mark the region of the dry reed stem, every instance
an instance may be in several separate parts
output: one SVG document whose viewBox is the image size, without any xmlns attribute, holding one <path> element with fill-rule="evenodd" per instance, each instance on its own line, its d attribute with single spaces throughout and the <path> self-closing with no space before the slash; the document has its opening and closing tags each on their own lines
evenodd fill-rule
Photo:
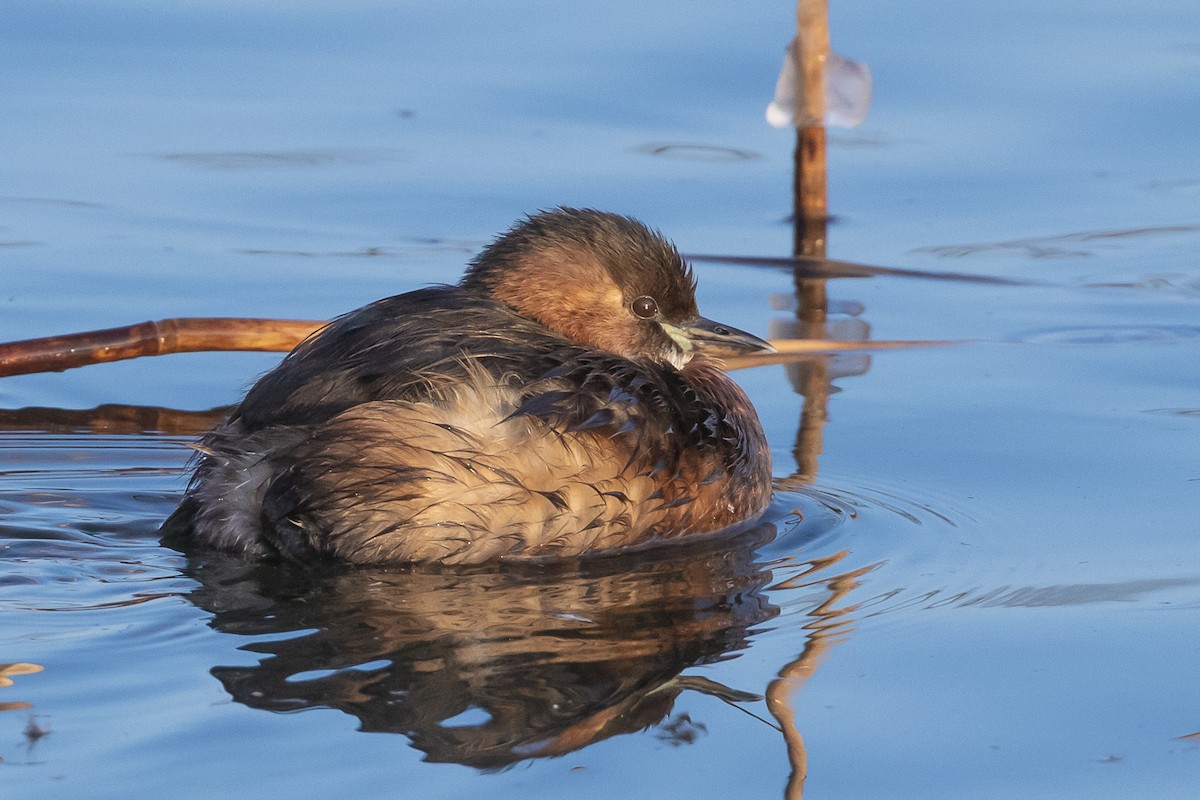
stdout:
<svg viewBox="0 0 1200 800">
<path fill-rule="evenodd" d="M 315 321 L 241 318 L 171 318 L 115 328 L 12 342 L 0 344 L 0 377 L 41 372 L 61 371 L 75 367 L 147 356 L 206 351 L 287 351 L 327 323 Z"/>
<path fill-rule="evenodd" d="M 0 377 L 64 370 L 87 365 L 135 358 L 188 352 L 225 351 L 287 352 L 327 323 L 318 321 L 244 318 L 170 318 L 123 327 L 4 343 L 0 343 Z M 725 358 L 730 370 L 793 361 L 800 357 L 838 352 L 911 348 L 954 343 L 949 341 L 841 341 L 817 339 L 772 341 L 779 353 Z"/>
</svg>

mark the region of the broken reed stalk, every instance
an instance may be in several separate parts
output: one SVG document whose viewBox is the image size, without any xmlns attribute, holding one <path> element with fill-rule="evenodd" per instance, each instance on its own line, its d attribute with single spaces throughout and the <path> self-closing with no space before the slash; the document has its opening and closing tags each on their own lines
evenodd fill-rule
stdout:
<svg viewBox="0 0 1200 800">
<path fill-rule="evenodd" d="M 797 95 L 795 109 L 795 123 L 798 130 L 795 183 L 795 208 L 798 218 L 825 221 L 828 216 L 826 145 L 824 122 L 825 112 L 825 72 L 830 46 L 828 19 L 828 0 L 799 0 L 797 10 L 797 33 L 794 57 L 797 73 L 796 77 Z"/>
<path fill-rule="evenodd" d="M 0 377 L 64 370 L 87 365 L 135 358 L 188 352 L 232 351 L 286 352 L 328 323 L 322 321 L 245 318 L 170 318 L 123 327 L 4 343 L 0 343 Z M 726 360 L 728 368 L 735 369 L 791 361 L 798 358 L 835 352 L 907 348 L 951 343 L 944 341 L 839 341 L 815 340 L 777 340 L 772 342 L 779 353 L 732 357 Z"/>
<path fill-rule="evenodd" d="M 826 110 L 826 67 L 830 50 L 828 0 L 797 0 L 797 33 L 793 45 L 794 81 L 797 88 L 794 109 L 796 132 L 793 179 L 794 257 L 825 259 L 827 250 L 827 228 L 829 216 L 825 118 Z M 823 280 L 806 279 L 797 272 L 795 289 L 799 303 L 798 318 L 808 326 L 807 336 L 821 336 L 827 316 L 827 283 Z"/>
</svg>

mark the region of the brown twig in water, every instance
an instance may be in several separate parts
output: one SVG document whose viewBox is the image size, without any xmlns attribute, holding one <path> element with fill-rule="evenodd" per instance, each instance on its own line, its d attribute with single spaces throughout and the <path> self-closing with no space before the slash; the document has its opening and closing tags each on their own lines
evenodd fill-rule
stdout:
<svg viewBox="0 0 1200 800">
<path fill-rule="evenodd" d="M 832 353 L 903 349 L 949 345 L 965 343 L 965 340 L 844 340 L 818 339 L 785 339 L 769 341 L 778 352 L 723 358 L 726 368 L 731 370 L 793 362 L 814 356 L 827 355 Z"/>
<path fill-rule="evenodd" d="M 81 366 L 147 356 L 206 351 L 257 351 L 286 352 L 327 323 L 315 321 L 242 318 L 170 318 L 122 327 L 0 344 L 0 377 L 40 372 L 60 371 Z"/>
<path fill-rule="evenodd" d="M 246 318 L 171 318 L 153 322 L 145 322 L 129 326 L 0 344 L 0 377 L 64 370 L 87 365 L 141 357 L 204 351 L 241 351 L 286 352 L 328 323 L 318 321 Z M 843 341 L 816 339 L 772 341 L 779 353 L 727 358 L 726 363 L 731 370 L 787 362 L 802 357 L 837 352 L 921 347 L 955 343 L 951 341 Z"/>
</svg>

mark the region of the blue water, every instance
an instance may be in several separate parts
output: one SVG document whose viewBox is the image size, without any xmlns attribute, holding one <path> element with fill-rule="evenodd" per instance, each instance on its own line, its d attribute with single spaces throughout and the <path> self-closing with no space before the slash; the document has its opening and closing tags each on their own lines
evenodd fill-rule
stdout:
<svg viewBox="0 0 1200 800">
<path fill-rule="evenodd" d="M 606 797 L 782 797 L 800 769 L 792 728 L 803 741 L 806 797 L 1193 798 L 1200 769 L 1200 525 L 1200 150 L 1200 6 L 1182 0 L 1142 3 L 835 3 L 831 20 L 834 49 L 871 65 L 876 92 L 862 128 L 829 132 L 830 258 L 922 273 L 830 280 L 831 335 L 957 343 L 848 355 L 734 373 L 761 412 L 781 489 L 765 524 L 722 546 L 554 570 L 438 575 L 362 571 L 315 576 L 163 548 L 154 534 L 186 483 L 187 445 L 279 357 L 271 354 L 185 354 L 0 381 L 0 662 L 37 665 L 0 688 L 0 789 L 5 797 Z M 212 2 L 198 5 L 67 1 L 5 5 L 0 19 L 0 342 L 183 315 L 327 318 L 382 296 L 457 277 L 471 252 L 524 213 L 562 203 L 632 214 L 663 230 L 689 255 L 789 256 L 793 136 L 762 121 L 795 14 L 789 4 L 338 3 Z M 757 334 L 788 335 L 793 278 L 788 269 L 697 259 L 702 311 Z"/>
</svg>

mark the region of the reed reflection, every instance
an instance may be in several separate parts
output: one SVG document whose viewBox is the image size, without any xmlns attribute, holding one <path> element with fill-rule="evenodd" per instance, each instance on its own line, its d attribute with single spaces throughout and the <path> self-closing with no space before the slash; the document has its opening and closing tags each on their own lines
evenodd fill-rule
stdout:
<svg viewBox="0 0 1200 800">
<path fill-rule="evenodd" d="M 232 407 L 222 407 L 201 411 L 190 411 L 153 406 L 105 404 L 89 409 L 69 409 L 49 407 L 28 407 L 12 409 L 0 409 L 0 432 L 32 432 L 56 434 L 83 432 L 99 434 L 124 435 L 162 434 L 174 436 L 200 436 L 223 419 Z"/>
<path fill-rule="evenodd" d="M 832 321 L 826 276 L 812 276 L 804 266 L 827 261 L 829 219 L 825 121 L 826 65 L 829 54 L 828 0 L 798 0 L 794 83 L 798 87 L 795 150 L 793 160 L 793 271 L 796 311 L 793 322 L 773 325 L 771 335 L 795 338 L 869 340 L 869 326 L 854 313 Z M 849 615 L 855 608 L 842 602 L 857 585 L 863 569 L 828 580 L 829 598 L 810 613 L 805 645 L 797 657 L 782 667 L 767 688 L 767 707 L 779 724 L 786 746 L 790 772 L 784 791 L 785 800 L 801 800 L 808 769 L 808 753 L 797 721 L 796 696 L 831 648 L 852 631 Z M 818 356 L 787 364 L 787 374 L 792 387 L 803 399 L 793 452 L 797 471 L 775 483 L 781 488 L 796 488 L 813 482 L 817 476 L 830 395 L 835 378 L 864 373 L 871 367 L 867 354 L 852 354 L 848 357 Z M 826 560 L 809 562 L 809 568 L 773 588 L 784 589 L 844 559 L 845 551 Z"/>
<path fill-rule="evenodd" d="M 778 615 L 782 594 L 823 586 L 825 597 L 806 612 L 805 645 L 768 686 L 741 687 L 766 692 L 766 706 L 781 728 L 790 768 L 786 797 L 799 798 L 808 764 L 794 706 L 799 689 L 831 647 L 851 632 L 853 606 L 838 607 L 857 584 L 857 572 L 831 575 L 845 554 L 802 562 L 792 558 L 766 565 L 756 559 L 756 549 L 776 538 L 776 526 L 767 523 L 731 538 L 626 557 L 494 571 L 428 572 L 341 570 L 326 574 L 217 554 L 192 554 L 185 572 L 200 583 L 189 599 L 212 614 L 212 628 L 252 639 L 242 649 L 262 655 L 254 666 L 215 666 L 212 671 L 235 700 L 253 708 L 280 712 L 329 707 L 356 716 L 363 731 L 401 733 L 430 760 L 495 770 L 522 760 L 566 754 L 610 737 L 658 726 L 658 735 L 686 743 L 695 731 L 686 715 L 671 716 L 677 697 L 688 688 L 740 704 L 762 698 L 687 673 L 690 669 L 735 657 L 749 646 L 756 627 Z M 63 433 L 198 435 L 224 414 L 224 408 L 198 413 L 151 407 L 109 405 L 87 410 L 36 408 L 0 410 L 0 430 Z M 853 374 L 861 354 L 800 358 L 788 376 L 811 393 L 837 374 Z M 818 442 L 825 415 L 807 393 L 797 442 Z M 816 472 L 815 450 L 809 472 L 802 467 L 779 483 L 785 487 L 811 482 Z M 804 537 L 788 532 L 798 548 Z"/>
<path fill-rule="evenodd" d="M 432 762 L 453 762 L 484 769 L 500 768 L 524 759 L 561 755 L 614 735 L 642 730 L 667 718 L 679 693 L 688 688 L 735 702 L 760 698 L 682 673 L 690 668 L 725 660 L 746 649 L 755 626 L 779 613 L 764 592 L 773 575 L 754 559 L 755 548 L 775 537 L 775 527 L 768 523 L 729 539 L 646 554 L 593 560 L 569 565 L 452 573 L 344 569 L 324 575 L 210 553 L 191 557 L 189 572 L 200 584 L 188 599 L 213 614 L 210 624 L 215 630 L 253 638 L 242 649 L 262 655 L 252 666 L 217 666 L 211 670 L 235 700 L 253 708 L 280 712 L 332 707 L 359 718 L 362 731 L 402 733 Z M 687 740 L 686 719 L 664 724 L 660 732 Z"/>
</svg>

